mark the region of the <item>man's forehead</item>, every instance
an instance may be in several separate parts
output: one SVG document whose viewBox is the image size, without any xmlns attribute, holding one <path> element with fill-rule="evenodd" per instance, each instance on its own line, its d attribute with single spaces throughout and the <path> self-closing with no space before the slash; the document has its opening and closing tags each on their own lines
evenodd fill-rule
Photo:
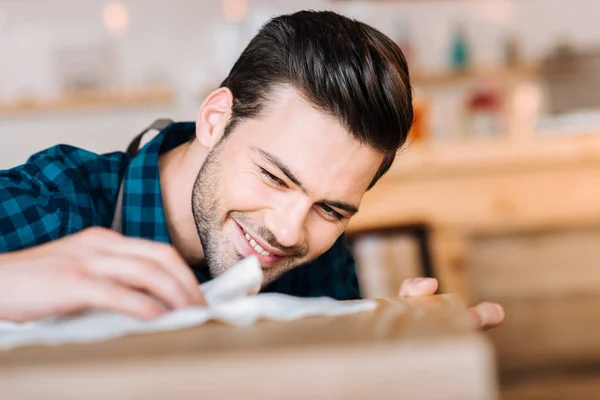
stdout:
<svg viewBox="0 0 600 400">
<path fill-rule="evenodd" d="M 365 184 L 365 191 L 381 164 L 384 155 L 367 144 L 358 142 L 337 119 L 311 106 L 292 87 L 283 85 L 277 89 L 277 96 L 271 99 L 269 106 L 263 110 L 259 118 L 253 118 L 242 123 L 238 127 L 242 134 L 237 136 L 248 146 L 256 156 L 272 155 L 283 161 L 292 170 L 306 181 L 330 181 L 331 189 L 346 189 L 344 182 L 333 182 L 333 180 L 347 180 L 353 182 L 352 186 L 359 188 Z"/>
</svg>

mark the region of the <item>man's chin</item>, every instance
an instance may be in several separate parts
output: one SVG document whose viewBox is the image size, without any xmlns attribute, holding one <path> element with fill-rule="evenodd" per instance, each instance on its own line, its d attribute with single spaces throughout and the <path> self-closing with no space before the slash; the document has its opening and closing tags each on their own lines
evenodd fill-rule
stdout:
<svg viewBox="0 0 600 400">
<path fill-rule="evenodd" d="M 217 260 L 208 261 L 208 269 L 212 278 L 215 278 L 221 275 L 231 268 L 231 267 L 244 259 L 240 256 L 236 256 L 231 258 L 226 262 L 222 260 L 216 261 Z"/>
<path fill-rule="evenodd" d="M 272 266 L 268 268 L 263 268 L 263 288 L 275 282 L 284 275 L 292 270 L 297 268 L 303 264 L 295 263 L 293 264 L 286 264 L 278 266 Z"/>
</svg>

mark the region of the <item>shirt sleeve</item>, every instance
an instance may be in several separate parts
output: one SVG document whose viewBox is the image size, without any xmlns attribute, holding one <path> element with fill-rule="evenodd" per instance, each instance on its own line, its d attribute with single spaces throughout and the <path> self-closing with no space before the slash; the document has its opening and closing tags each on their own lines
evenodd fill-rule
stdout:
<svg viewBox="0 0 600 400">
<path fill-rule="evenodd" d="M 42 244 L 79 231 L 90 226 L 109 226 L 114 205 L 111 199 L 115 198 L 122 157 L 118 153 L 101 156 L 68 145 L 58 145 L 32 155 L 26 163 L 8 170 L 0 171 L 0 253 L 23 249 Z"/>
<path fill-rule="evenodd" d="M 64 207 L 61 202 L 49 189 L 47 185 L 37 179 L 32 173 L 33 165 L 26 164 L 6 171 L 0 171 L 0 252 L 5 252 L 23 249 L 50 241 L 61 236 L 61 221 Z"/>
</svg>

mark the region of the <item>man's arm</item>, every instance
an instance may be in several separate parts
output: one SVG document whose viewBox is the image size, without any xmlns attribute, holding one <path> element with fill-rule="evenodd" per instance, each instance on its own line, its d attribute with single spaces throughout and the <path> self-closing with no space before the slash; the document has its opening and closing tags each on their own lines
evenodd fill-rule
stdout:
<svg viewBox="0 0 600 400">
<path fill-rule="evenodd" d="M 30 249 L 0 254 L 0 320 L 22 322 L 35 320 L 50 316 L 93 309 L 111 310 L 145 319 L 154 319 L 167 310 L 204 304 L 204 299 L 194 276 L 185 262 L 170 245 L 139 239 L 128 238 L 104 228 L 91 228 L 82 232 Z"/>
<path fill-rule="evenodd" d="M 36 245 L 45 243 L 61 237 L 61 223 L 66 205 L 49 191 L 47 187 L 22 170 L 14 169 L 0 174 L 0 253 L 28 248 Z"/>
<path fill-rule="evenodd" d="M 99 155 L 67 145 L 57 145 L 33 155 L 26 163 L 8 170 L 0 171 L 0 253 L 23 249 L 42 244 L 79 231 L 92 226 L 109 226 L 119 183 L 120 174 L 123 164 L 123 155 L 117 153 L 105 155 Z"/>
<path fill-rule="evenodd" d="M 33 156 L 28 163 L 0 173 L 0 320 L 29 321 L 49 316 L 91 309 L 113 310 L 146 319 L 154 318 L 165 310 L 203 304 L 204 300 L 196 280 L 187 265 L 170 245 L 129 238 L 103 228 L 84 229 L 90 226 L 106 225 L 101 215 L 109 215 L 113 206 L 109 200 L 111 187 L 115 193 L 118 185 L 119 160 L 98 157 L 71 147 L 58 146 Z M 96 202 L 92 199 L 91 192 L 101 192 Z M 107 183 L 101 180 L 106 176 L 112 177 Z M 99 213 L 96 207 L 104 207 L 104 213 Z"/>
</svg>

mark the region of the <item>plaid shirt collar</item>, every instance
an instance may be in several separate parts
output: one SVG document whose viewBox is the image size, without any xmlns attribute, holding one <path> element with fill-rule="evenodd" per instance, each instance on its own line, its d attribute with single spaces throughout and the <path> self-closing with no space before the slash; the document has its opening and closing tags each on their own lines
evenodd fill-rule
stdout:
<svg viewBox="0 0 600 400">
<path fill-rule="evenodd" d="M 175 147 L 188 141 L 195 130 L 195 123 L 175 123 L 170 125 L 162 131 L 133 157 L 125 173 L 123 187 L 122 232 L 125 236 L 144 238 L 167 243 L 171 242 L 168 231 L 163 205 L 158 163 L 159 155 L 170 150 Z"/>
<path fill-rule="evenodd" d="M 162 200 L 162 196 L 159 177 L 158 159 L 165 132 L 163 131 L 139 151 L 137 155 L 132 159 L 126 171 L 123 184 L 122 233 L 127 236 L 144 238 L 167 243 L 170 242 Z"/>
</svg>

